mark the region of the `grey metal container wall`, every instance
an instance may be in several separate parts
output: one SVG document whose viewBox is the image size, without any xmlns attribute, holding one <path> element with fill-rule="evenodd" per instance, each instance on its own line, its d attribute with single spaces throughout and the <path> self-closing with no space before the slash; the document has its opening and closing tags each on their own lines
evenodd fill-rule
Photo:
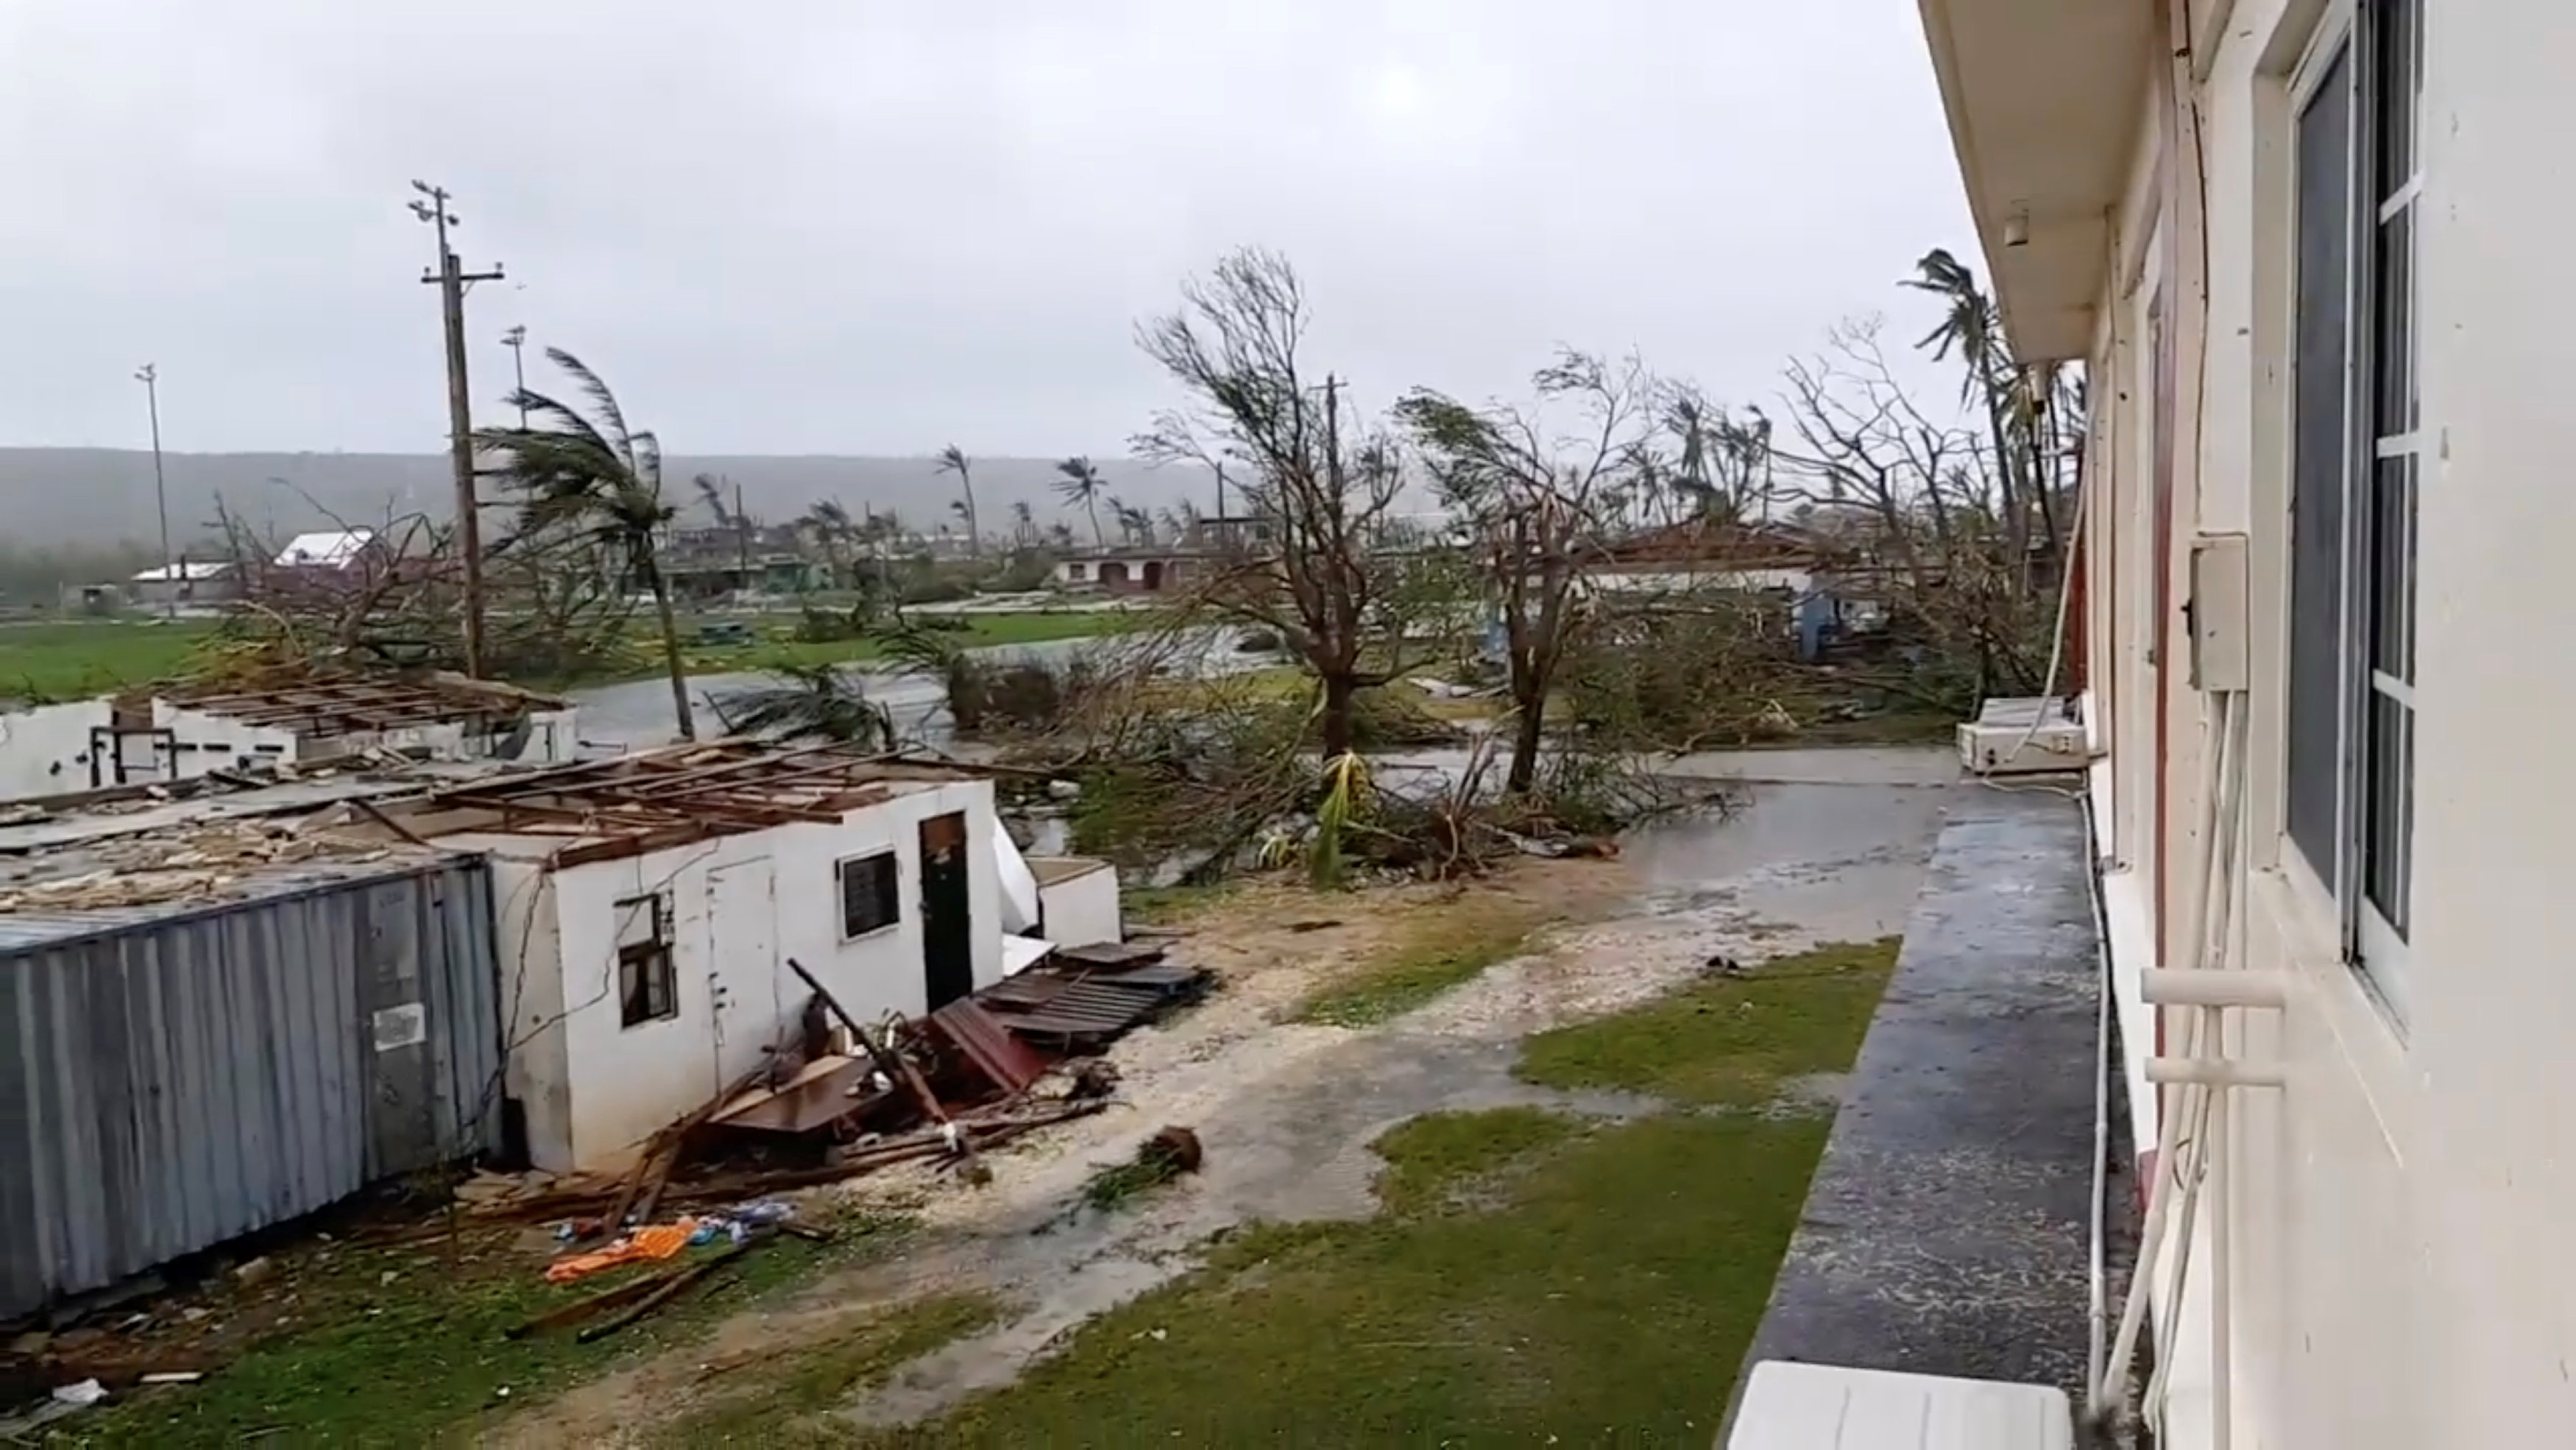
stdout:
<svg viewBox="0 0 2576 1450">
<path fill-rule="evenodd" d="M 445 857 L 178 913 L 128 913 L 0 933 L 0 1320 L 120 1279 L 331 1204 L 374 1182 L 495 1145 L 500 1046 L 490 877 L 481 858 Z"/>
</svg>

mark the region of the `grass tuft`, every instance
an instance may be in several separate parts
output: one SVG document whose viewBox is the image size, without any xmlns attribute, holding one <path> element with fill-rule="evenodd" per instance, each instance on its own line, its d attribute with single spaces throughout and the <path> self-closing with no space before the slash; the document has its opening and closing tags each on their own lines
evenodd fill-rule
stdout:
<svg viewBox="0 0 2576 1450">
<path fill-rule="evenodd" d="M 1396 950 L 1344 972 L 1307 998 L 1288 1020 L 1312 1024 L 1358 1028 L 1376 1025 L 1418 1008 L 1444 992 L 1523 952 L 1539 923 L 1534 916 L 1487 902 L 1488 914 L 1471 920 L 1454 911 L 1441 913 Z"/>
<path fill-rule="evenodd" d="M 1771 1100 L 1788 1077 L 1845 1068 L 1854 1057 L 1894 963 L 1899 941 L 1893 937 L 1875 943 L 1830 945 L 1763 963 L 1741 977 L 1709 977 L 1644 1007 L 1535 1035 L 1526 1041 L 1518 1075 L 1528 1082 L 1557 1088 L 1623 1090 L 1695 1105 L 1757 1106 Z"/>
<path fill-rule="evenodd" d="M 855 1316 L 840 1332 L 781 1341 L 754 1360 L 725 1371 L 719 1397 L 668 1424 L 660 1440 L 674 1447 L 737 1444 L 772 1446 L 819 1446 L 848 1444 L 854 1430 L 831 1413 L 882 1383 L 900 1366 L 993 1325 L 1006 1311 L 1002 1302 L 984 1293 L 941 1295 Z"/>
<path fill-rule="evenodd" d="M 1408 1120 L 1382 1134 L 1372 1146 L 1387 1165 L 1376 1182 L 1377 1195 L 1390 1212 L 1416 1215 L 1454 1204 L 1470 1190 L 1492 1186 L 1495 1180 L 1580 1132 L 1581 1124 L 1565 1115 L 1532 1107 L 1513 1107 L 1483 1111 L 1432 1114 Z"/>
</svg>

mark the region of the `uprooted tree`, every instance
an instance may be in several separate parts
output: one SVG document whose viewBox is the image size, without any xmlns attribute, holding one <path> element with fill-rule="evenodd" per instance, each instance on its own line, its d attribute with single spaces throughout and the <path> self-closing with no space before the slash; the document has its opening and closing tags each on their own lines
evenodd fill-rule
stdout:
<svg viewBox="0 0 2576 1450">
<path fill-rule="evenodd" d="M 1304 354 L 1309 313 L 1301 282 L 1284 257 L 1248 248 L 1226 257 L 1208 278 L 1184 284 L 1183 306 L 1140 327 L 1139 344 L 1189 395 L 1189 405 L 1163 413 L 1134 443 L 1141 457 L 1223 468 L 1240 489 L 1248 512 L 1268 520 L 1275 542 L 1262 548 L 1234 547 L 1195 588 L 1195 599 L 1218 618 L 1273 631 L 1316 682 L 1319 735 L 1328 759 L 1352 750 L 1359 692 L 1397 679 L 1433 651 L 1435 631 L 1420 628 L 1426 616 L 1456 603 L 1451 561 L 1425 551 L 1390 547 L 1405 478 L 1405 452 L 1392 432 L 1366 418 L 1336 375 L 1315 376 Z"/>
<path fill-rule="evenodd" d="M 1654 487 L 1658 474 L 1650 447 L 1655 386 L 1634 357 L 1616 366 L 1570 349 L 1532 378 L 1537 405 L 1472 408 L 1436 391 L 1416 389 L 1396 409 L 1426 463 L 1442 500 L 1463 530 L 1484 590 L 1499 612 L 1513 714 L 1513 743 L 1504 789 L 1514 795 L 1527 793 L 1538 778 L 1546 708 L 1568 653 L 1588 616 L 1589 573 L 1636 495 Z"/>
</svg>

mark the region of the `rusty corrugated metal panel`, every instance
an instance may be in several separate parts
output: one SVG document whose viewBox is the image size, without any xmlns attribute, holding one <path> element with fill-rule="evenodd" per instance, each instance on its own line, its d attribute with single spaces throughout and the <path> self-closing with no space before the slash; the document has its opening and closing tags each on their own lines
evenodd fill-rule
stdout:
<svg viewBox="0 0 2576 1450">
<path fill-rule="evenodd" d="M 1033 1049 L 1013 1035 L 1003 1023 L 969 997 L 949 1003 L 931 1013 L 930 1020 L 990 1080 L 1010 1093 L 1022 1092 L 1044 1074 L 1046 1063 Z"/>
<path fill-rule="evenodd" d="M 118 921 L 0 951 L 0 1175 L 0 1317 L 110 1284 L 180 1256 L 330 1205 L 372 1182 L 492 1146 L 498 1134 L 499 1009 L 489 877 L 480 858 L 445 857 L 135 922 Z"/>
</svg>

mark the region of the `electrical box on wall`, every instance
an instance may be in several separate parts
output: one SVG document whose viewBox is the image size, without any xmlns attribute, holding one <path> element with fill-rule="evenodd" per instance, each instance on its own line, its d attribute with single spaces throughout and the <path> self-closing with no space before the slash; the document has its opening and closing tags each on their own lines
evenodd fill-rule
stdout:
<svg viewBox="0 0 2576 1450">
<path fill-rule="evenodd" d="M 2190 592 L 2186 607 L 2191 643 L 2191 684 L 2203 692 L 2242 691 L 2250 688 L 2248 598 L 2249 586 L 2248 539 L 2243 533 L 2202 534 L 2193 541 L 2190 557 Z"/>
</svg>

